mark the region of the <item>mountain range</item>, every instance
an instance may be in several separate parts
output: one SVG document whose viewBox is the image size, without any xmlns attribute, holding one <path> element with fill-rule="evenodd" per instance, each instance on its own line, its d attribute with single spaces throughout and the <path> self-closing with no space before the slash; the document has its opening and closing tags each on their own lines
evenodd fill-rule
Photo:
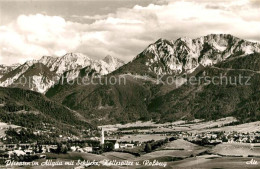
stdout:
<svg viewBox="0 0 260 169">
<path fill-rule="evenodd" d="M 29 99 L 18 104 L 15 100 L 21 99 L 21 95 L 17 96 L 14 91 L 11 95 L 4 92 L 5 87 L 9 91 L 15 90 L 25 94 L 29 93 L 35 95 L 45 102 L 52 102 L 57 108 L 55 114 L 63 115 L 61 109 L 65 109 L 75 117 L 81 117 L 80 119 L 74 118 L 75 124 L 80 125 L 83 119 L 90 125 L 133 122 L 139 120 L 153 120 L 157 122 L 175 121 L 179 119 L 188 120 L 196 118 L 210 120 L 228 116 L 234 116 L 242 122 L 260 120 L 260 44 L 241 39 L 228 34 L 212 34 L 195 39 L 180 38 L 175 41 L 160 39 L 151 44 L 127 64 L 116 58 L 108 56 L 101 60 L 93 60 L 82 54 L 76 53 L 69 53 L 61 57 L 43 56 L 40 60 L 27 62 L 12 69 L 1 68 L 2 75 L 0 83 L 3 87 L 0 94 L 4 103 L 11 102 L 19 107 L 30 107 L 35 104 L 35 99 Z M 125 80 L 125 84 L 102 84 L 98 83 L 85 85 L 61 83 L 61 77 L 66 77 L 67 82 L 88 76 L 94 76 L 96 82 L 112 77 Z M 232 84 L 217 85 L 205 82 L 205 76 L 212 80 L 221 74 L 234 79 Z M 250 77 L 250 85 L 241 85 L 233 78 L 241 76 Z M 32 110 L 36 110 L 45 116 L 46 111 L 39 101 Z M 168 77 L 173 77 L 182 81 L 178 84 L 169 84 L 165 83 Z M 32 83 L 18 84 L 25 77 L 32 77 Z M 195 77 L 195 84 L 184 83 Z M 47 116 L 54 120 L 58 117 L 49 115 Z M 57 121 L 63 124 L 67 122 L 60 119 Z M 5 105 L 0 110 L 6 111 Z M 157 77 L 162 77 L 159 82 Z M 246 78 L 241 81 L 246 83 Z M 201 77 L 202 83 L 198 82 Z"/>
<path fill-rule="evenodd" d="M 92 69 L 96 71 L 97 75 L 104 75 L 109 73 L 115 70 L 124 64 L 124 62 L 118 59 L 108 55 L 102 60 L 94 60 L 82 54 L 78 53 L 69 53 L 61 57 L 43 56 L 40 60 L 36 60 L 28 61 L 23 64 L 13 68 L 6 67 L 2 66 L 2 76 L 0 79 L 0 86 L 5 87 L 18 87 L 39 92 L 44 94 L 53 84 L 59 80 L 61 76 L 66 76 L 67 79 L 72 80 L 78 77 L 80 73 L 84 68 L 85 71 L 87 67 Z"/>
<path fill-rule="evenodd" d="M 191 73 L 200 65 L 206 66 L 215 64 L 225 60 L 229 58 L 253 53 L 260 52 L 260 44 L 240 39 L 229 34 L 213 34 L 206 36 L 195 39 L 185 38 L 180 38 L 175 41 L 172 41 L 164 39 L 160 39 L 155 42 L 147 47 L 144 51 L 139 54 L 129 63 L 123 66 L 118 70 L 120 73 L 147 74 L 151 76 L 163 74 L 172 74 Z"/>
</svg>

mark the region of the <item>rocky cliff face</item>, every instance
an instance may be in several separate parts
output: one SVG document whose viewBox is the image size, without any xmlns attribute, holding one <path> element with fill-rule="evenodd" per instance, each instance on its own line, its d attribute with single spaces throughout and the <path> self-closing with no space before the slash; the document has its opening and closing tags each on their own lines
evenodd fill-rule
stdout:
<svg viewBox="0 0 260 169">
<path fill-rule="evenodd" d="M 0 78 L 4 76 L 6 74 L 20 66 L 19 64 L 16 64 L 9 66 L 4 65 L 0 64 Z"/>
<path fill-rule="evenodd" d="M 148 68 L 151 72 L 152 71 L 157 74 L 178 74 L 184 72 L 191 72 L 197 67 L 201 64 L 205 66 L 215 64 L 224 60 L 225 60 L 231 56 L 235 56 L 249 54 L 256 52 L 260 52 L 260 45 L 257 43 L 250 42 L 233 36 L 228 34 L 212 34 L 207 36 L 206 36 L 195 39 L 185 38 L 180 38 L 175 41 L 171 41 L 163 39 L 160 39 L 153 44 L 149 45 L 143 52 L 138 55 L 132 63 L 134 64 L 135 60 L 137 61 L 141 58 L 144 63 Z"/>
</svg>

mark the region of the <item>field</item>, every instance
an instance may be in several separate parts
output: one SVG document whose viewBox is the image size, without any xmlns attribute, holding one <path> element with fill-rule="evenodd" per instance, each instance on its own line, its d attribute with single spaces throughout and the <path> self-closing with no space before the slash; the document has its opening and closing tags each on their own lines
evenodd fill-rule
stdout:
<svg viewBox="0 0 260 169">
<path fill-rule="evenodd" d="M 175 158 L 176 157 L 187 158 L 191 156 L 194 156 L 198 154 L 207 150 L 207 148 L 202 147 L 186 141 L 181 139 L 179 139 L 168 143 L 156 151 L 146 154 L 137 159 L 140 161 L 150 159 L 156 159 L 160 158 L 161 159 L 165 158 L 167 160 L 167 158 L 165 157 L 170 157 L 168 160 L 174 160 Z"/>
<path fill-rule="evenodd" d="M 260 147 L 252 147 L 250 143 L 223 143 L 214 147 L 212 150 L 213 153 L 224 155 L 245 156 L 247 157 L 249 155 L 259 156 L 260 158 Z"/>
<path fill-rule="evenodd" d="M 105 157 L 110 160 L 134 160 L 135 158 L 135 156 L 128 153 L 114 152 L 109 152 L 101 154 Z"/>
<path fill-rule="evenodd" d="M 227 118 L 222 118 L 215 121 L 209 121 L 205 122 L 199 119 L 198 119 L 191 121 L 182 121 L 182 120 L 169 123 L 157 124 L 153 122 L 149 121 L 147 122 L 143 122 L 139 121 L 134 123 L 120 124 L 111 125 L 99 126 L 101 129 L 101 127 L 107 129 L 105 130 L 110 130 L 115 131 L 119 129 L 122 129 L 120 130 L 126 132 L 130 132 L 133 130 L 121 130 L 124 128 L 136 127 L 140 127 L 139 132 L 164 132 L 185 131 L 194 132 L 215 131 L 239 131 L 243 132 L 254 131 L 260 131 L 260 122 L 256 122 L 248 123 L 240 125 L 232 126 L 228 126 L 228 124 L 238 121 L 233 117 L 225 117 Z M 151 127 L 151 129 L 141 129 L 145 127 Z"/>
<path fill-rule="evenodd" d="M 260 131 L 260 121 L 255 122 L 248 123 L 232 126 L 225 126 L 225 127 L 210 129 L 206 131 L 224 131 L 228 132 L 235 131 L 244 133 L 249 132 L 253 132 Z"/>
<path fill-rule="evenodd" d="M 188 126 L 191 130 L 198 130 L 212 128 L 221 127 L 232 122 L 236 122 L 237 120 L 233 117 L 225 117 L 227 118 L 222 118 L 215 121 L 200 122 L 188 124 L 184 124 L 184 126 Z"/>
<path fill-rule="evenodd" d="M 172 166 L 169 168 L 188 169 L 196 169 L 194 168 L 201 169 L 207 169 L 209 168 L 214 169 L 212 168 L 219 169 L 236 169 L 238 168 L 257 169 L 259 168 L 259 164 L 257 165 L 247 165 L 246 162 L 251 160 L 251 158 L 247 158 L 231 157 L 222 157 L 218 158 L 214 156 L 210 156 L 206 155 L 207 156 L 200 156 L 192 158 L 185 159 L 185 160 L 168 163 L 168 166 Z M 260 161 L 260 158 L 253 158 L 257 161 Z"/>
<path fill-rule="evenodd" d="M 124 141 L 129 141 L 127 142 L 136 141 L 145 142 L 151 140 L 156 140 L 154 141 L 165 139 L 166 137 L 166 136 L 158 134 L 148 135 L 142 134 L 138 134 L 136 135 L 125 135 L 119 139 L 118 140 L 119 142 Z"/>
<path fill-rule="evenodd" d="M 105 157 L 106 156 L 94 154 L 88 153 L 72 152 L 67 153 L 69 154 L 58 154 L 48 153 L 47 156 L 51 158 L 61 159 L 72 160 L 94 160 L 101 161 L 99 160 L 109 159 Z"/>
<path fill-rule="evenodd" d="M 182 139 L 179 139 L 168 143 L 161 148 L 164 149 L 183 149 L 187 151 L 191 151 L 202 148 L 203 147 L 201 147 L 189 142 Z"/>
</svg>

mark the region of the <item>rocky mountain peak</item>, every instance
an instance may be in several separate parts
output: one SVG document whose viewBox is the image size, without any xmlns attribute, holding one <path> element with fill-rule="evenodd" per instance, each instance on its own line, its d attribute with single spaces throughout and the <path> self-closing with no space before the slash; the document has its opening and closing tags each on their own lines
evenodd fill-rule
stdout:
<svg viewBox="0 0 260 169">
<path fill-rule="evenodd" d="M 110 55 L 108 55 L 103 59 L 102 60 L 108 64 L 112 64 L 117 66 L 115 67 L 122 66 L 123 63 L 124 65 L 124 61 L 121 60 Z"/>
<path fill-rule="evenodd" d="M 111 63 L 115 62 L 116 58 L 115 58 L 110 55 L 108 55 L 103 59 L 102 60 L 109 64 L 110 63 Z"/>
<path fill-rule="evenodd" d="M 184 71 L 190 71 L 196 68 L 200 64 L 205 66 L 215 64 L 218 62 L 225 60 L 230 57 L 236 55 L 250 54 L 256 52 L 260 52 L 260 45 L 257 43 L 247 41 L 236 37 L 229 34 L 209 34 L 211 35 L 204 36 L 194 39 L 189 38 L 185 37 L 183 38 L 179 38 L 175 41 L 171 41 L 164 39 L 160 39 L 155 42 L 147 47 L 142 53 L 138 55 L 135 59 L 142 57 L 143 61 L 147 67 L 148 66 L 150 70 L 157 74 L 176 74 L 180 73 Z"/>
</svg>

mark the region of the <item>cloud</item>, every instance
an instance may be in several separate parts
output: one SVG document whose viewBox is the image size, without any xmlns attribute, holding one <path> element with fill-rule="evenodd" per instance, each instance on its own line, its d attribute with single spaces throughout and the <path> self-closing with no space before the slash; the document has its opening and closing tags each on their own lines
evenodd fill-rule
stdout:
<svg viewBox="0 0 260 169">
<path fill-rule="evenodd" d="M 1 26 L 0 29 L 1 56 L 8 62 L 11 63 L 14 61 L 22 62 L 28 58 L 37 59 L 43 55 L 52 55 L 56 53 L 61 53 L 58 51 L 65 50 L 75 50 L 79 45 L 80 41 L 80 37 L 76 29 L 77 24 L 69 22 L 66 22 L 63 18 L 56 16 L 48 16 L 40 14 L 35 15 L 29 15 L 27 16 L 23 15 L 19 16 L 15 22 L 6 26 Z M 9 58 L 17 58 L 14 60 Z"/>
<path fill-rule="evenodd" d="M 136 5 L 132 8 L 119 8 L 113 13 L 104 15 L 82 16 L 74 15 L 69 17 L 77 18 L 80 22 L 64 20 L 67 17 L 55 16 L 50 16 L 41 14 L 31 15 L 21 15 L 12 23 L 0 27 L 0 45 L 1 50 L 0 57 L 0 61 L 9 64 L 19 61 L 21 62 L 29 58 L 33 59 L 37 59 L 44 55 L 62 55 L 67 52 L 81 52 L 93 58 L 102 58 L 107 55 L 112 55 L 126 61 L 130 60 L 143 50 L 147 46 L 160 38 L 165 38 L 174 40 L 184 36 L 193 38 L 206 35 L 212 33 L 229 33 L 239 37 L 256 41 L 260 41 L 260 15 L 257 1 L 251 1 L 241 0 L 239 1 L 218 1 L 213 3 L 206 1 L 171 1 L 143 6 Z M 83 22 L 85 20 L 89 21 Z"/>
</svg>

